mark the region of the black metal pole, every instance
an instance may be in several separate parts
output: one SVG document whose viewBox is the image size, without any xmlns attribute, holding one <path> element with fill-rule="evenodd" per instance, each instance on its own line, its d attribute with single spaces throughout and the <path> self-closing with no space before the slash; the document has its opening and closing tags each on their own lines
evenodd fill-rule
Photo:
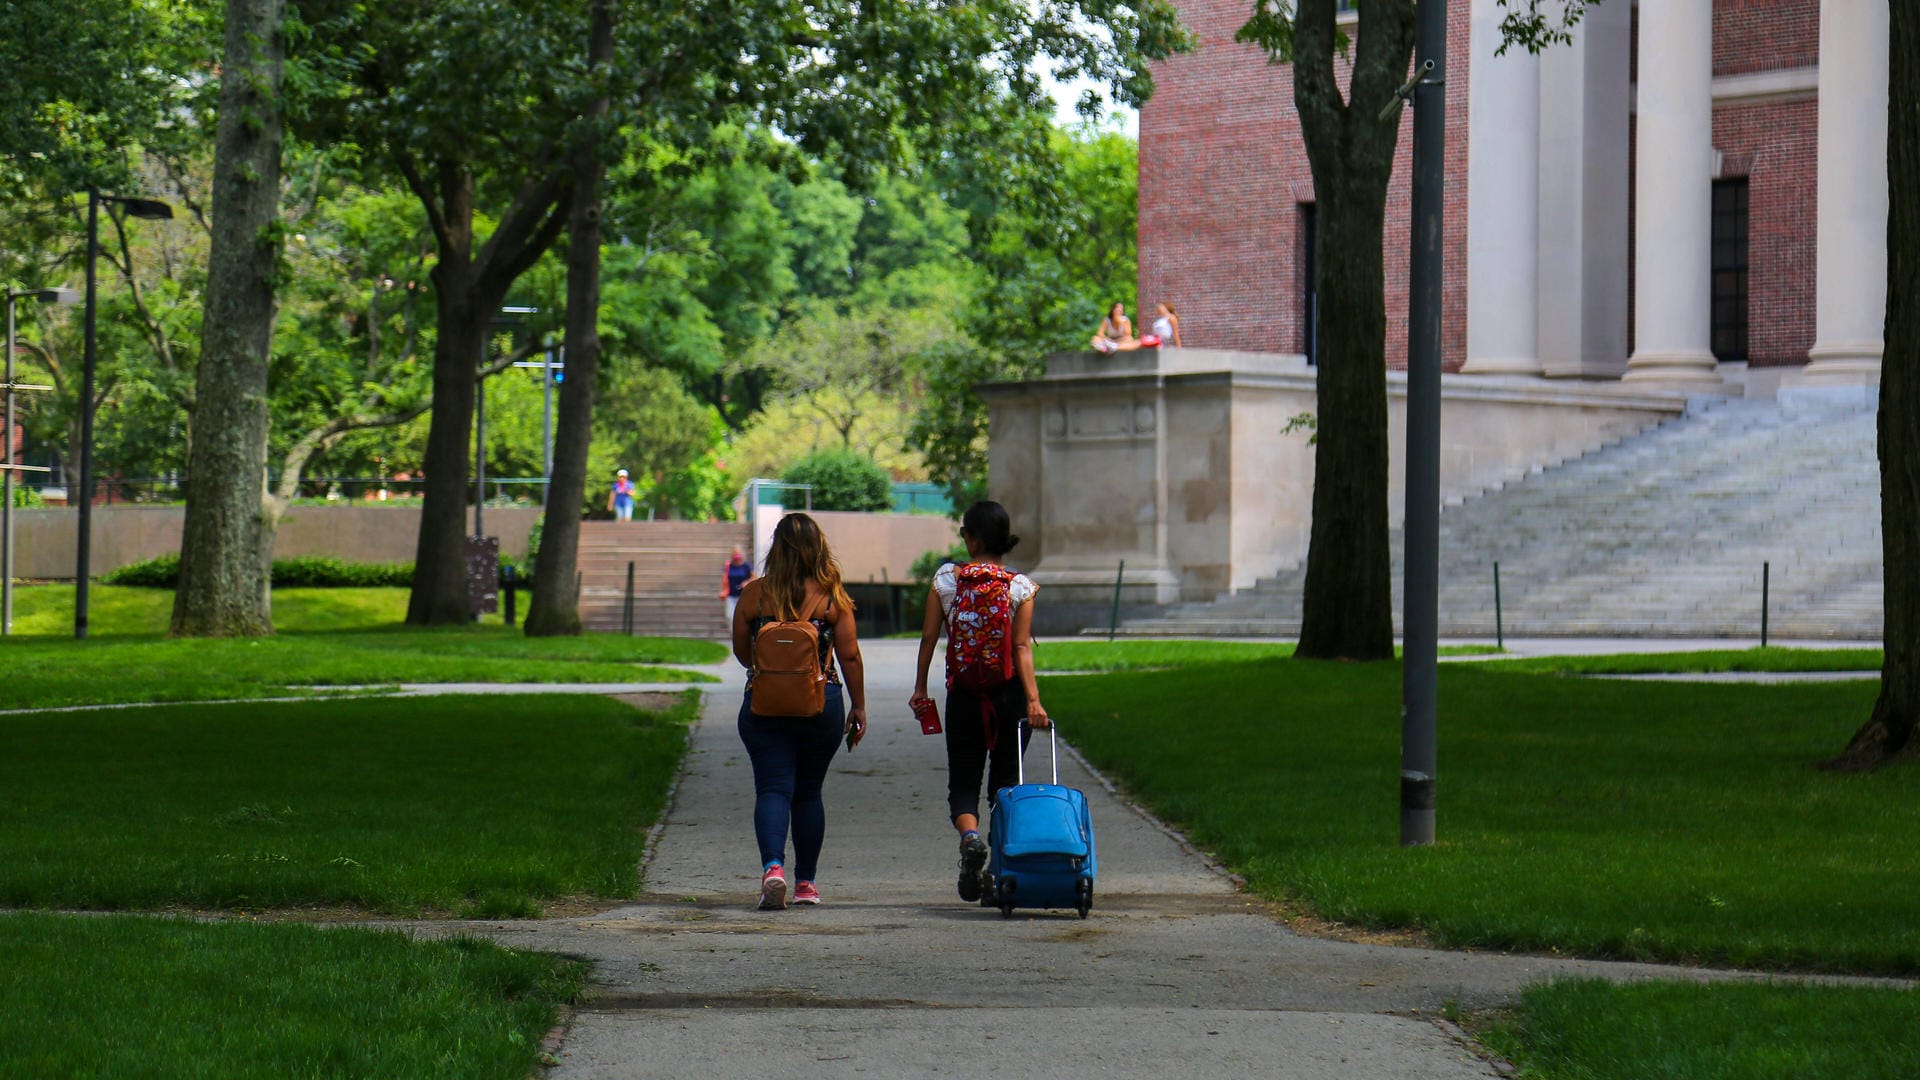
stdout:
<svg viewBox="0 0 1920 1080">
<path fill-rule="evenodd" d="M 1493 562 L 1493 584 L 1496 620 L 1496 646 L 1499 651 L 1504 652 L 1503 614 L 1500 581 L 1499 564 L 1497 560 Z"/>
<path fill-rule="evenodd" d="M 517 575 L 515 569 L 511 564 L 503 568 L 504 604 L 504 625 L 509 628 L 514 626 L 516 613 L 515 606 L 516 580 Z"/>
<path fill-rule="evenodd" d="M 1768 644 L 1769 633 L 1770 581 L 1770 562 L 1763 562 L 1762 595 L 1762 605 L 1760 629 L 1760 648 L 1766 648 Z"/>
<path fill-rule="evenodd" d="M 1115 638 L 1124 572 L 1124 559 L 1118 563 L 1111 610 L 1108 641 L 1112 642 Z"/>
<path fill-rule="evenodd" d="M 631 636 L 634 629 L 634 612 L 633 608 L 635 564 L 632 560 L 627 564 L 625 592 L 624 596 L 622 633 Z"/>
<path fill-rule="evenodd" d="M 80 406 L 80 467 L 77 533 L 75 611 L 74 632 L 76 639 L 86 639 L 88 635 L 91 521 L 93 478 L 92 448 L 97 338 L 97 286 L 96 273 L 98 218 L 100 199 L 98 192 L 90 187 L 88 194 L 83 363 L 83 375 Z"/>
<path fill-rule="evenodd" d="M 4 429 L 0 436 L 4 443 L 0 448 L 6 468 L 0 470 L 0 483 L 5 493 L 0 495 L 0 635 L 10 635 L 13 618 L 13 548 L 12 505 L 14 498 L 13 446 L 15 437 L 15 295 L 9 283 L 5 294 L 6 312 Z"/>
<path fill-rule="evenodd" d="M 1435 839 L 1437 752 L 1437 648 L 1440 403 L 1440 351 L 1445 119 L 1445 58 L 1447 7 L 1445 0 L 1424 0 L 1416 6 L 1415 63 L 1419 75 L 1413 86 L 1412 201 L 1406 441 L 1403 711 L 1400 832 L 1402 845 L 1430 845 Z"/>
<path fill-rule="evenodd" d="M 475 463 L 475 479 L 474 534 L 477 538 L 485 536 L 483 517 L 485 478 L 485 389 L 484 376 L 477 379 L 476 392 Z"/>
<path fill-rule="evenodd" d="M 540 502 L 543 508 L 548 504 L 547 493 L 551 488 L 553 469 L 553 381 L 554 349 L 550 340 L 544 353 L 543 382 L 544 405 L 543 422 L 543 477 L 545 481 L 542 487 Z"/>
</svg>

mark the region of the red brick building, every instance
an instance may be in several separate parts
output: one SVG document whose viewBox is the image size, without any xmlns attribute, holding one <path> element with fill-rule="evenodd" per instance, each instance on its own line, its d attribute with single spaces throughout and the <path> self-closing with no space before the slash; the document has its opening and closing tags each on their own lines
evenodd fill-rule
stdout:
<svg viewBox="0 0 1920 1080">
<path fill-rule="evenodd" d="M 1491 0 L 1452 0 L 1448 40 L 1443 357 L 1446 371 L 1713 385 L 1732 372 L 1714 361 L 1776 367 L 1822 361 L 1810 375 L 1877 376 L 1885 275 L 1886 0 L 1609 0 L 1590 9 L 1573 42 L 1535 57 L 1491 55 L 1499 10 Z M 1157 94 L 1140 110 L 1139 285 L 1142 312 L 1163 301 L 1176 306 L 1187 346 L 1282 353 L 1311 352 L 1312 180 L 1294 107 L 1291 71 L 1232 38 L 1249 13 L 1247 0 L 1178 0 L 1199 49 L 1156 66 Z M 1405 366 L 1411 111 L 1404 110 L 1385 236 L 1389 367 Z"/>
</svg>

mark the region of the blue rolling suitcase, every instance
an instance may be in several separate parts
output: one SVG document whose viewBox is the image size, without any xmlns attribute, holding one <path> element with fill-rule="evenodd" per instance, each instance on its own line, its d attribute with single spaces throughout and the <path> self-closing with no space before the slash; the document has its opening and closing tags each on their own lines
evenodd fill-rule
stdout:
<svg viewBox="0 0 1920 1080">
<path fill-rule="evenodd" d="M 1059 785 L 1057 738 L 1049 728 L 1053 762 L 1053 783 L 1026 783 L 1022 757 L 1019 784 L 998 791 L 991 817 L 991 853 L 982 906 L 997 906 L 1005 917 L 1011 917 L 1016 908 L 1074 909 L 1085 919 L 1091 910 L 1096 865 L 1094 837 L 1087 800 L 1082 791 Z"/>
</svg>

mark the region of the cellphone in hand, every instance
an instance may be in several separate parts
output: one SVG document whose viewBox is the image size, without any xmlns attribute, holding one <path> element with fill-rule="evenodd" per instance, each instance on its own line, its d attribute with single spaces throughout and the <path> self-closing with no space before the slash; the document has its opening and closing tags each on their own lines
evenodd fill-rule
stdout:
<svg viewBox="0 0 1920 1080">
<path fill-rule="evenodd" d="M 931 735 L 940 734 L 942 729 L 936 705 L 931 698 L 921 698 L 912 702 L 912 710 L 921 727 L 923 734 Z"/>
</svg>

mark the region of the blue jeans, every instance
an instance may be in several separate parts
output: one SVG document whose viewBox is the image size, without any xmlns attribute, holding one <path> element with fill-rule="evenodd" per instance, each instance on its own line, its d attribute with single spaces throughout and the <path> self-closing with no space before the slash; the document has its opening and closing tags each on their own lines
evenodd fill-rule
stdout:
<svg viewBox="0 0 1920 1080">
<path fill-rule="evenodd" d="M 738 730 L 752 762 L 756 794 L 754 827 L 762 865 L 785 861 L 786 840 L 791 829 L 794 850 L 793 881 L 814 881 L 826 823 L 822 789 L 827 770 L 842 741 L 845 716 L 841 687 L 831 683 L 826 689 L 826 707 L 819 715 L 801 718 L 763 717 L 752 714 L 750 691 L 739 711 Z"/>
</svg>

